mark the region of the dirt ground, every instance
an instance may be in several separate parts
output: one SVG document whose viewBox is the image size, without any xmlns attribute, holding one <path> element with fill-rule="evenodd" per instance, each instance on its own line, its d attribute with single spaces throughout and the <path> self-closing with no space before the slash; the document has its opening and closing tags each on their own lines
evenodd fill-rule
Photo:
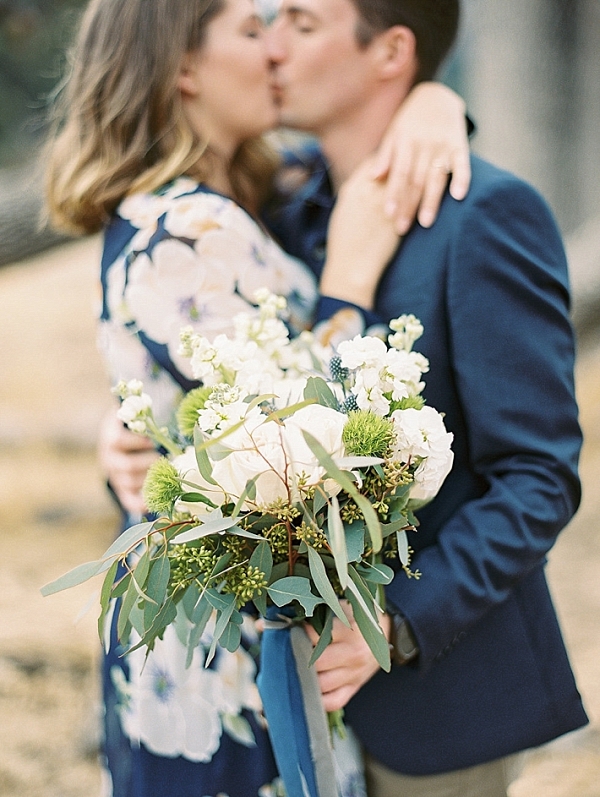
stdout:
<svg viewBox="0 0 600 797">
<path fill-rule="evenodd" d="M 117 518 L 105 495 L 95 460 L 94 441 L 98 422 L 111 400 L 94 343 L 95 283 L 99 245 L 97 240 L 68 244 L 25 263 L 0 269 L 0 528 L 3 554 L 0 560 L 0 794 L 4 797 L 98 797 L 101 787 L 97 758 L 100 710 L 97 673 L 98 649 L 95 628 L 95 606 L 78 620 L 78 615 L 96 599 L 96 583 L 43 599 L 38 587 L 78 563 L 96 557 L 108 546 Z M 600 502 L 600 336 L 581 348 L 577 377 L 586 442 L 582 466 L 586 497 L 579 514 L 552 551 L 549 567 L 550 579 L 576 673 L 592 721 L 591 726 L 531 754 L 521 779 L 513 786 L 512 797 L 600 797 Z"/>
</svg>

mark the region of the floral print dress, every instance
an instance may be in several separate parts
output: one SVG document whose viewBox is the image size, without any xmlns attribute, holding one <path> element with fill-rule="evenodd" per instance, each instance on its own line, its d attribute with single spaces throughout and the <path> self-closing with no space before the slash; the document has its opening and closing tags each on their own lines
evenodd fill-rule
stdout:
<svg viewBox="0 0 600 797">
<path fill-rule="evenodd" d="M 139 378 L 153 399 L 156 415 L 162 423 L 168 423 L 178 396 L 193 386 L 188 360 L 178 356 L 179 328 L 190 325 L 209 338 L 232 331 L 233 316 L 252 307 L 254 291 L 264 286 L 288 299 L 291 327 L 297 331 L 309 324 L 316 299 L 315 279 L 304 265 L 286 255 L 239 205 L 188 178 L 180 178 L 154 193 L 133 195 L 122 201 L 106 231 L 101 274 L 102 304 L 99 328 L 99 347 L 106 360 L 112 382 Z M 141 649 L 123 657 L 113 631 L 104 663 L 106 794 L 115 797 L 276 797 L 279 791 L 255 682 L 257 637 L 249 617 L 244 626 L 243 645 L 235 654 L 220 649 L 208 668 L 203 667 L 211 636 L 208 630 L 196 650 L 190 668 L 186 668 L 186 648 L 178 636 L 177 624 L 169 628 L 147 659 Z"/>
</svg>

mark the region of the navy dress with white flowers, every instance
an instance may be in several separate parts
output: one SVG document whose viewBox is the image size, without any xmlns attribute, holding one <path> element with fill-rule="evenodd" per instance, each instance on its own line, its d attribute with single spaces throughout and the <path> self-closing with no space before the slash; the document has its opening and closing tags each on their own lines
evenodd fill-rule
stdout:
<svg viewBox="0 0 600 797">
<path fill-rule="evenodd" d="M 314 278 L 302 264 L 286 255 L 240 206 L 187 178 L 179 178 L 156 193 L 131 195 L 122 202 L 106 231 L 101 275 L 102 301 L 98 344 L 105 357 L 112 382 L 140 378 L 154 402 L 155 413 L 161 422 L 168 423 L 180 394 L 194 385 L 187 360 L 177 354 L 180 327 L 190 325 L 210 339 L 220 333 L 232 333 L 232 317 L 251 308 L 255 290 L 264 286 L 288 299 L 291 325 L 299 329 L 309 323 L 316 297 Z M 104 662 L 106 796 L 121 797 L 275 797 L 278 793 L 276 770 L 268 742 L 255 681 L 256 632 L 249 617 L 244 626 L 243 645 L 235 654 L 220 649 L 208 668 L 203 667 L 211 636 L 209 629 L 196 649 L 191 666 L 186 668 L 186 648 L 177 635 L 185 633 L 185 617 L 169 628 L 144 664 L 145 653 L 141 649 L 123 657 L 114 636 Z"/>
</svg>

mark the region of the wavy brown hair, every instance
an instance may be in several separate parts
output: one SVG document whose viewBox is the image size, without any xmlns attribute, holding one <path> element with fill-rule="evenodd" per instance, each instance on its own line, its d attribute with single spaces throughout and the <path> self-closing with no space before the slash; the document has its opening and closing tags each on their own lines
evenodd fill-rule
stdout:
<svg viewBox="0 0 600 797">
<path fill-rule="evenodd" d="M 92 0 L 84 15 L 72 53 L 70 75 L 57 95 L 54 132 L 47 151 L 47 204 L 50 221 L 60 229 L 79 234 L 96 232 L 104 226 L 123 197 L 136 191 L 151 191 L 183 174 L 202 181 L 211 175 L 211 151 L 187 123 L 177 83 L 184 54 L 201 47 L 208 23 L 223 9 L 226 0 Z M 260 138 L 243 143 L 229 165 L 229 179 L 237 200 L 254 212 L 268 191 L 277 160 L 271 148 Z"/>
</svg>

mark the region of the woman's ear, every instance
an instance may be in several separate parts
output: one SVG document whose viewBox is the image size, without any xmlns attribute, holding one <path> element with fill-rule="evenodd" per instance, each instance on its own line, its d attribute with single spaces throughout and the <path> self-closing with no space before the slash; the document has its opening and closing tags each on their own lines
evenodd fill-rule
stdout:
<svg viewBox="0 0 600 797">
<path fill-rule="evenodd" d="M 177 86 L 183 96 L 194 97 L 198 96 L 200 91 L 199 70 L 199 54 L 196 52 L 189 52 L 183 57 L 177 82 Z"/>
<path fill-rule="evenodd" d="M 418 68 L 416 49 L 416 39 L 412 30 L 405 26 L 397 25 L 383 31 L 377 37 L 376 41 L 379 75 L 384 79 L 392 79 L 410 74 L 412 79 Z"/>
</svg>

